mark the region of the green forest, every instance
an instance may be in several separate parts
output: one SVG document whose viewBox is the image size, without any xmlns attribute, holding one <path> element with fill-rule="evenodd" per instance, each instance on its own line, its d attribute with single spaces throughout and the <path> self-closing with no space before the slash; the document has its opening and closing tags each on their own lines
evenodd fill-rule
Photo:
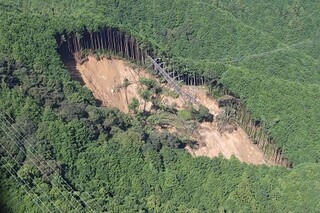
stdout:
<svg viewBox="0 0 320 213">
<path fill-rule="evenodd" d="M 50 0 L 0 0 L 0 212 L 318 212 L 320 208 L 320 45 L 320 2 L 309 0 L 268 1 L 220 0 Z M 193 157 L 182 148 L 185 141 L 167 131 L 161 132 L 152 131 L 148 122 L 148 115 L 141 113 L 137 116 L 126 114 L 115 108 L 100 107 L 90 91 L 72 78 L 61 60 L 58 51 L 57 35 L 72 33 L 80 38 L 84 31 L 97 32 L 106 27 L 118 29 L 133 37 L 140 46 L 162 58 L 171 69 L 184 74 L 203 76 L 212 90 L 227 90 L 242 101 L 250 120 L 262 126 L 265 133 L 291 164 L 292 168 L 277 166 L 256 166 L 243 163 L 233 157 L 229 160 L 222 158 Z"/>
</svg>

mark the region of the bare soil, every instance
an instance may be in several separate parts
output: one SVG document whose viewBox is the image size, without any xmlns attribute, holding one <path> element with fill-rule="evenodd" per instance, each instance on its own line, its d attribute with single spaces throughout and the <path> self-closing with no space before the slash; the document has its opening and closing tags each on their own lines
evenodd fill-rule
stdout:
<svg viewBox="0 0 320 213">
<path fill-rule="evenodd" d="M 140 101 L 140 109 L 143 109 L 144 101 L 140 97 L 138 92 L 141 87 L 139 83 L 140 77 L 147 77 L 149 76 L 145 71 L 131 68 L 128 64 L 122 60 L 116 59 L 111 59 L 103 58 L 99 60 L 92 56 L 89 56 L 87 60 L 81 64 L 77 63 L 76 67 L 79 72 L 84 83 L 86 87 L 92 91 L 95 98 L 101 101 L 103 106 L 115 107 L 126 113 L 129 112 L 128 105 L 134 97 Z M 129 83 L 129 86 L 125 87 L 124 84 L 125 79 L 128 79 Z M 147 107 L 147 109 L 150 108 L 150 103 Z"/>
<path fill-rule="evenodd" d="M 134 97 L 138 99 L 140 103 L 140 109 L 143 109 L 143 105 L 144 101 L 139 97 L 138 91 L 141 87 L 138 82 L 140 77 L 152 77 L 145 71 L 132 68 L 122 60 L 116 59 L 109 59 L 103 58 L 98 60 L 94 57 L 90 56 L 82 64 L 78 63 L 76 67 L 81 76 L 83 82 L 93 93 L 94 97 L 100 100 L 103 106 L 115 107 L 126 113 L 129 112 L 128 108 L 128 104 Z M 197 140 L 200 145 L 198 149 L 193 149 L 187 145 L 186 150 L 194 156 L 200 156 L 215 157 L 221 154 L 228 159 L 233 155 L 243 162 L 251 164 L 262 164 L 273 165 L 272 161 L 267 159 L 259 148 L 251 142 L 246 133 L 239 127 L 231 133 L 227 132 L 220 134 L 216 122 L 203 122 L 198 128 L 192 139 Z M 221 113 L 223 109 L 219 108 L 217 101 L 206 96 L 206 88 L 202 87 L 187 86 L 183 86 L 183 89 L 197 97 L 197 101 L 208 108 L 210 112 L 214 115 Z M 169 97 L 163 97 L 163 102 L 169 105 L 174 105 L 178 109 L 183 109 L 186 103 L 180 97 L 176 99 Z M 122 88 L 125 78 L 129 80 L 130 84 L 127 88 Z M 146 107 L 150 109 L 150 104 Z M 171 127 L 172 130 L 177 128 Z"/>
<path fill-rule="evenodd" d="M 200 142 L 200 147 L 197 149 L 192 149 L 189 147 L 185 148 L 193 155 L 196 156 L 200 156 L 215 157 L 221 154 L 228 159 L 233 155 L 241 161 L 246 163 L 258 165 L 260 164 L 273 165 L 273 161 L 268 159 L 264 154 L 262 150 L 252 143 L 252 142 L 242 128 L 239 127 L 231 133 L 227 132 L 220 133 L 218 129 L 217 122 L 203 122 L 198 129 L 199 134 L 194 136 L 194 140 L 195 139 Z M 187 91 L 197 97 L 197 101 L 208 108 L 210 112 L 214 115 L 221 113 L 223 109 L 219 107 L 218 102 L 211 98 L 207 97 L 206 92 L 206 88 L 202 87 L 187 86 L 183 89 Z"/>
</svg>

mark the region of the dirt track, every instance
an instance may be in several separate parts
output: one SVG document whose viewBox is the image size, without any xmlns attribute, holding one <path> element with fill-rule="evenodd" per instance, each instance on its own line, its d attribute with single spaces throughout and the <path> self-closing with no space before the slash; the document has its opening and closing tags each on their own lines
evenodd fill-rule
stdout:
<svg viewBox="0 0 320 213">
<path fill-rule="evenodd" d="M 140 87 L 138 83 L 140 77 L 149 75 L 143 71 L 139 71 L 129 67 L 124 61 L 116 59 L 105 59 L 97 60 L 96 58 L 89 56 L 88 60 L 81 65 L 77 64 L 77 69 L 80 73 L 85 85 L 92 91 L 94 96 L 101 101 L 104 106 L 118 107 L 122 112 L 128 112 L 128 102 L 134 97 L 140 101 L 140 109 L 143 109 L 143 101 L 139 96 L 138 91 Z M 200 148 L 196 150 L 189 147 L 186 148 L 193 156 L 203 156 L 214 157 L 221 154 L 228 159 L 234 155 L 241 161 L 253 164 L 262 164 L 273 165 L 272 161 L 266 159 L 262 151 L 249 140 L 247 134 L 240 128 L 230 133 L 227 132 L 220 134 L 217 127 L 217 123 L 213 123 L 203 122 L 197 130 L 199 134 L 196 134 L 193 138 L 197 140 L 200 144 Z M 198 87 L 184 86 L 183 89 L 196 96 L 198 101 L 209 109 L 212 114 L 216 115 L 221 112 L 216 101 L 207 97 L 205 88 Z M 175 103 L 178 109 L 183 109 L 184 102 L 181 98 L 175 99 L 167 97 L 162 100 L 169 104 Z M 118 87 L 123 84 L 126 77 L 130 83 L 127 89 Z"/>
</svg>

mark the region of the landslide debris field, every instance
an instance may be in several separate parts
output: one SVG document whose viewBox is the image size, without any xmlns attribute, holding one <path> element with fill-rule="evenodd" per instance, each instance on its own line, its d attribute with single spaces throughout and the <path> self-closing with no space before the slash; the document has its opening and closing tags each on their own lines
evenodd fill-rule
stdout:
<svg viewBox="0 0 320 213">
<path fill-rule="evenodd" d="M 139 100 L 139 110 L 143 110 L 145 106 L 146 111 L 151 110 L 151 102 L 145 103 L 138 91 L 143 87 L 139 82 L 140 78 L 147 78 L 159 81 L 156 77 L 141 69 L 135 68 L 130 64 L 121 59 L 103 57 L 98 59 L 93 56 L 89 56 L 84 60 L 77 60 L 78 56 L 75 56 L 76 64 L 72 65 L 68 62 L 64 61 L 74 79 L 81 81 L 87 88 L 91 90 L 95 98 L 100 101 L 103 106 L 114 107 L 126 113 L 129 113 L 128 105 L 134 98 Z M 203 122 L 197 125 L 195 130 L 188 136 L 193 140 L 197 142 L 196 146 L 187 145 L 186 149 L 192 156 L 200 156 L 215 157 L 221 154 L 228 159 L 233 155 L 241 161 L 251 164 L 259 164 L 274 165 L 273 161 L 267 158 L 262 151 L 257 146 L 253 144 L 246 133 L 239 127 L 230 131 L 226 130 L 222 131 L 218 127 L 216 119 L 212 122 Z M 215 116 L 223 112 L 223 108 L 219 108 L 217 101 L 207 96 L 205 87 L 187 86 L 183 86 L 183 89 L 196 97 L 198 102 L 209 109 L 209 112 Z M 169 107 L 173 107 L 178 110 L 182 110 L 186 108 L 186 102 L 180 97 L 174 97 L 162 93 L 161 98 L 161 102 Z M 165 127 L 171 132 L 178 134 L 183 127 L 176 124 Z M 161 131 L 161 128 L 155 128 L 155 131 Z M 164 88 L 168 88 L 165 84 L 161 84 Z M 123 86 L 127 80 L 128 86 Z"/>
<path fill-rule="evenodd" d="M 95 98 L 101 101 L 103 106 L 115 107 L 126 113 L 130 112 L 129 111 L 128 106 L 130 100 L 134 98 L 138 98 L 140 105 L 139 107 L 142 111 L 143 105 L 143 101 L 140 97 L 138 93 L 139 89 L 141 89 L 141 85 L 139 83 L 139 79 L 142 77 L 147 77 L 148 75 L 142 70 L 135 70 L 131 68 L 127 65 L 125 61 L 117 59 L 108 59 L 104 58 L 98 61 L 94 56 L 89 56 L 87 61 L 81 64 L 77 63 L 76 67 L 80 74 L 86 86 L 92 91 Z M 125 78 L 129 83 L 128 87 L 124 87 Z"/>
</svg>

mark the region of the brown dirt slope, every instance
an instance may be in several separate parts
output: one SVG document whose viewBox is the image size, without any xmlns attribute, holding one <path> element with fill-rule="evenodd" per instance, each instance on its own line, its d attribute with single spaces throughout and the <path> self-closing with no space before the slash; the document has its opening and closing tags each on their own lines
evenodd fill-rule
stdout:
<svg viewBox="0 0 320 213">
<path fill-rule="evenodd" d="M 97 60 L 95 57 L 89 56 L 87 61 L 81 64 L 77 64 L 77 69 L 80 73 L 83 80 L 87 88 L 88 88 L 92 91 L 95 98 L 101 101 L 103 106 L 115 107 L 126 113 L 128 112 L 128 104 L 134 97 L 138 99 L 140 103 L 141 110 L 143 106 L 143 100 L 139 96 L 138 91 L 140 88 L 139 83 L 139 78 L 149 76 L 142 70 L 136 70 L 128 66 L 123 60 L 101 58 L 103 59 Z M 125 78 L 129 80 L 130 85 L 126 88 L 123 86 Z"/>
<path fill-rule="evenodd" d="M 103 106 L 109 106 L 118 108 L 124 112 L 128 112 L 128 102 L 134 97 L 140 101 L 140 109 L 143 109 L 143 101 L 139 96 L 138 91 L 141 86 L 138 83 L 140 77 L 152 77 L 142 70 L 137 70 L 130 67 L 122 60 L 104 58 L 98 61 L 95 57 L 89 56 L 87 60 L 81 64 L 77 64 L 76 68 L 80 73 L 82 79 L 86 86 L 92 91 L 94 96 L 101 101 Z M 221 154 L 228 159 L 233 155 L 237 157 L 241 161 L 252 164 L 263 164 L 272 165 L 272 161 L 266 159 L 262 151 L 252 143 L 245 132 L 240 128 L 231 133 L 227 132 L 220 134 L 216 122 L 204 122 L 199 127 L 193 138 L 199 142 L 200 146 L 198 149 L 185 148 L 193 155 L 198 156 L 214 157 Z M 184 86 L 184 90 L 196 96 L 198 101 L 209 109 L 212 114 L 216 115 L 223 111 L 218 106 L 216 101 L 206 96 L 205 88 L 198 87 Z M 168 104 L 175 104 L 178 109 L 182 109 L 184 105 L 184 101 L 180 98 L 176 99 L 166 97 L 162 100 Z M 127 89 L 118 87 L 123 84 L 126 77 L 130 83 Z"/>
<path fill-rule="evenodd" d="M 261 164 L 274 165 L 273 161 L 268 159 L 264 154 L 262 150 L 252 143 L 248 136 L 243 129 L 239 127 L 234 131 L 230 133 L 226 131 L 227 132 L 220 133 L 216 122 L 203 122 L 198 129 L 198 135 L 193 138 L 200 142 L 200 145 L 199 149 L 191 149 L 190 147 L 186 147 L 188 151 L 195 156 L 202 156 L 213 157 L 217 156 L 221 154 L 228 159 L 233 155 L 237 157 L 240 161 L 248 163 L 257 165 Z M 213 115 L 217 115 L 223 111 L 223 109 L 219 108 L 217 101 L 211 98 L 207 97 L 205 88 L 188 86 L 184 89 L 197 97 L 197 101 L 206 106 Z"/>
</svg>

